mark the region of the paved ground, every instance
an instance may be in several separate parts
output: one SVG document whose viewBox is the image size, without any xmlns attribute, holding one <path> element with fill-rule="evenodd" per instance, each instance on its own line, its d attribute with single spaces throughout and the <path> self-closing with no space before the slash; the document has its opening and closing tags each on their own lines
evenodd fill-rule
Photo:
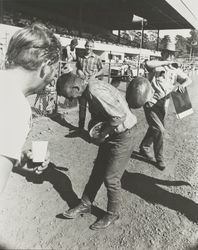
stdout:
<svg viewBox="0 0 198 250">
<path fill-rule="evenodd" d="M 103 186 L 96 197 L 94 213 L 75 220 L 66 220 L 61 218 L 60 213 L 76 204 L 77 200 L 81 195 L 90 173 L 97 153 L 97 147 L 89 142 L 87 137 L 70 136 L 71 127 L 77 125 L 77 110 L 70 111 L 65 114 L 65 123 L 61 119 L 54 121 L 48 118 L 34 119 L 33 129 L 25 147 L 29 147 L 31 140 L 44 139 L 49 140 L 49 146 L 51 153 L 51 165 L 47 172 L 41 176 L 37 177 L 16 172 L 12 173 L 5 191 L 0 198 L 0 248 L 15 249 L 105 249 L 164 250 L 177 250 L 198 249 L 198 166 L 197 162 L 198 156 L 198 79 L 194 78 L 193 85 L 188 88 L 194 108 L 194 114 L 181 120 L 176 119 L 172 103 L 166 120 L 165 155 L 167 169 L 162 172 L 152 165 L 139 159 L 132 158 L 122 179 L 122 193 L 121 220 L 115 225 L 106 230 L 99 232 L 91 231 L 89 227 L 106 207 L 106 192 Z M 135 136 L 134 140 L 135 150 L 138 150 L 138 146 L 145 132 L 147 127 L 142 109 L 134 112 L 138 118 L 138 128 L 134 130 Z"/>
</svg>

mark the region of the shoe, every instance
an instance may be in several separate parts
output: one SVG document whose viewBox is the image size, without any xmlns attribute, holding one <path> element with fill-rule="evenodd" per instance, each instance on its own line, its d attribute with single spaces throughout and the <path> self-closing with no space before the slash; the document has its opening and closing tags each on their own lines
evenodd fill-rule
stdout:
<svg viewBox="0 0 198 250">
<path fill-rule="evenodd" d="M 73 208 L 68 210 L 63 213 L 63 216 L 68 219 L 72 219 L 76 218 L 81 215 L 88 213 L 91 213 L 91 205 L 88 205 L 81 202 L 80 204 Z"/>
<path fill-rule="evenodd" d="M 141 147 L 139 152 L 140 154 L 141 155 L 151 161 L 154 161 L 154 158 L 151 153 L 142 148 Z"/>
<path fill-rule="evenodd" d="M 165 164 L 162 160 L 158 160 L 156 163 L 157 168 L 161 170 L 164 170 L 166 168 Z"/>
<path fill-rule="evenodd" d="M 111 214 L 107 213 L 104 217 L 90 226 L 90 229 L 95 230 L 105 229 L 106 228 L 115 222 L 119 219 L 119 215 L 115 214 Z"/>
</svg>

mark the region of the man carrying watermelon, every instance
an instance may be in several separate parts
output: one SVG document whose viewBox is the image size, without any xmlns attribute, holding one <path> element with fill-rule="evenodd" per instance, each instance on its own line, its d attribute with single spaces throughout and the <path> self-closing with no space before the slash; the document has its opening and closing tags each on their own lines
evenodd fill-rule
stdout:
<svg viewBox="0 0 198 250">
<path fill-rule="evenodd" d="M 83 80 L 74 75 L 70 75 L 67 79 L 57 81 L 57 94 L 69 98 L 84 97 L 88 102 L 89 106 L 89 110 L 95 123 L 100 122 L 98 127 L 96 126 L 95 131 L 90 134 L 97 138 L 100 143 L 97 157 L 91 174 L 88 182 L 85 187 L 80 203 L 75 207 L 64 212 L 63 216 L 69 219 L 73 219 L 85 213 L 91 213 L 92 204 L 95 199 L 97 193 L 103 183 L 107 190 L 108 203 L 107 206 L 107 211 L 101 219 L 92 224 L 90 228 L 93 230 L 105 229 L 119 219 L 119 209 L 121 202 L 121 178 L 129 161 L 133 149 L 134 143 L 133 139 L 136 133 L 136 124 L 137 120 L 134 114 L 130 111 L 129 107 L 141 107 L 147 101 L 151 94 L 151 89 L 150 84 L 147 79 L 141 78 L 140 85 L 144 85 L 140 92 L 139 92 L 139 85 L 138 85 L 132 81 L 127 96 L 128 104 L 124 96 L 113 86 L 104 82 L 97 83 L 97 80 L 87 85 L 83 84 Z M 139 93 L 143 98 L 136 98 L 135 93 Z M 140 81 L 137 77 L 135 81 Z M 100 126 L 103 121 L 104 126 Z M 137 105 L 136 100 L 139 102 Z M 131 96 L 133 99 L 131 102 Z"/>
</svg>

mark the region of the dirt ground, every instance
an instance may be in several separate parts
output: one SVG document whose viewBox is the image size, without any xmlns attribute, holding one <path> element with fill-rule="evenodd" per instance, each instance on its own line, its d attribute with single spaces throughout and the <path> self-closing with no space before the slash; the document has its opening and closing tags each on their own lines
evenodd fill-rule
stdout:
<svg viewBox="0 0 198 250">
<path fill-rule="evenodd" d="M 106 208 L 106 192 L 103 185 L 96 198 L 93 214 L 87 215 L 74 220 L 67 220 L 60 217 L 63 211 L 75 205 L 82 193 L 91 171 L 97 152 L 97 147 L 91 143 L 86 135 L 80 137 L 75 134 L 71 135 L 71 131 L 77 124 L 78 120 L 77 109 L 69 110 L 64 114 L 65 119 L 35 118 L 32 131 L 29 136 L 28 141 L 25 147 L 29 147 L 32 140 L 43 139 L 49 140 L 49 147 L 51 154 L 51 163 L 49 168 L 42 176 L 26 175 L 17 171 L 13 171 L 5 191 L 0 198 L 0 249 L 124 249 L 145 250 L 149 249 L 156 250 L 177 250 L 198 249 L 198 125 L 198 77 L 193 77 L 193 83 L 189 88 L 189 92 L 195 113 L 181 120 L 176 119 L 174 108 L 171 102 L 166 121 L 165 150 L 165 158 L 167 167 L 165 171 L 158 170 L 155 166 L 136 158 L 131 158 L 130 162 L 122 179 L 122 193 L 121 216 L 119 222 L 103 231 L 93 231 L 88 228 Z M 134 111 L 138 119 L 138 127 L 134 130 L 135 136 L 134 143 L 136 152 L 147 127 L 142 109 Z"/>
</svg>

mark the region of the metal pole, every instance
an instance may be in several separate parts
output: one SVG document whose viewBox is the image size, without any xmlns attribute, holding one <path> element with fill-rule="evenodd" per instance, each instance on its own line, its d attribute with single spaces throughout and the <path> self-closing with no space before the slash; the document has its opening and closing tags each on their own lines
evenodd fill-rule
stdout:
<svg viewBox="0 0 198 250">
<path fill-rule="evenodd" d="M 158 52 L 159 48 L 159 30 L 158 28 L 157 35 L 157 44 L 156 49 Z"/>
<path fill-rule="evenodd" d="M 108 76 L 108 84 L 110 82 L 111 72 L 111 63 L 112 55 L 110 50 L 109 57 L 109 63 Z"/>
<path fill-rule="evenodd" d="M 191 45 L 189 57 L 189 61 L 191 61 L 192 56 L 192 52 L 193 48 L 192 45 Z"/>
<path fill-rule="evenodd" d="M 3 0 L 0 0 L 0 23 L 3 23 Z"/>
<path fill-rule="evenodd" d="M 137 76 L 139 76 L 140 61 L 141 56 L 141 52 L 143 44 L 143 40 L 144 28 L 144 20 L 142 17 L 141 26 L 141 33 L 140 48 L 138 60 L 137 71 Z"/>
</svg>

